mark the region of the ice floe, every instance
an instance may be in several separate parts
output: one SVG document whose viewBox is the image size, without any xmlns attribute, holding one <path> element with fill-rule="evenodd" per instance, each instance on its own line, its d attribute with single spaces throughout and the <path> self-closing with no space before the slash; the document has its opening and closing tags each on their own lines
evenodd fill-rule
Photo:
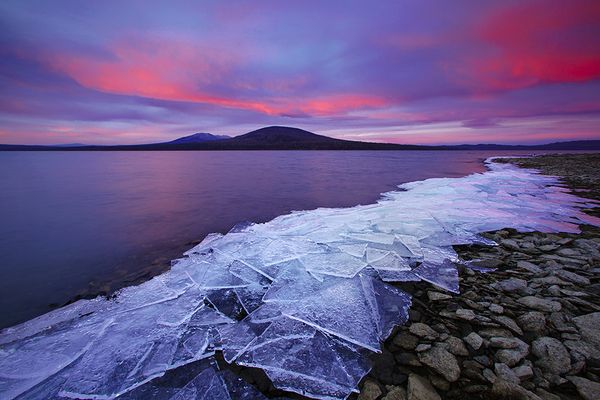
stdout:
<svg viewBox="0 0 600 400">
<path fill-rule="evenodd" d="M 495 245 L 478 233 L 508 227 L 523 230 L 578 232 L 578 223 L 600 224 L 599 220 L 579 211 L 594 204 L 568 193 L 554 178 L 505 164 L 489 163 L 489 172 L 458 178 L 440 178 L 400 185 L 402 190 L 387 193 L 375 204 L 344 209 L 321 209 L 291 213 L 263 224 L 240 224 L 225 235 L 212 234 L 174 263 L 170 271 L 139 285 L 124 289 L 111 299 L 83 300 L 0 332 L 0 397 L 27 399 L 77 398 L 242 399 L 264 398 L 255 388 L 216 362 L 215 352 L 221 352 L 226 363 L 261 369 L 277 388 L 317 399 L 343 399 L 353 392 L 370 368 L 369 358 L 397 326 L 406 322 L 412 298 L 391 283 L 423 280 L 449 292 L 460 293 L 456 263 L 460 261 L 452 245 L 477 243 Z"/>
</svg>

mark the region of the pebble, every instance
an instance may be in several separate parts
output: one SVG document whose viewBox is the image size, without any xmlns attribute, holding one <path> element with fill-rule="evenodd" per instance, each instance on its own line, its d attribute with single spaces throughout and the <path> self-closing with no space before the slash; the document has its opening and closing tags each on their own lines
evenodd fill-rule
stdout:
<svg viewBox="0 0 600 400">
<path fill-rule="evenodd" d="M 590 280 L 587 278 L 582 276 L 575 273 L 564 270 L 560 270 L 555 273 L 559 276 L 559 277 L 565 280 L 576 284 L 579 285 L 585 286 L 590 284 Z"/>
<path fill-rule="evenodd" d="M 406 390 L 402 387 L 398 386 L 393 386 L 386 388 L 388 389 L 388 393 L 381 399 L 384 400 L 406 400 L 407 398 Z"/>
<path fill-rule="evenodd" d="M 430 349 L 433 346 L 430 344 L 420 344 L 416 347 L 415 351 L 418 352 L 422 352 Z"/>
<path fill-rule="evenodd" d="M 447 350 L 451 353 L 458 356 L 468 356 L 469 352 L 464 344 L 462 340 L 454 336 L 449 336 L 446 340 L 445 343 L 449 344 Z"/>
<path fill-rule="evenodd" d="M 447 300 L 453 298 L 450 295 L 434 291 L 428 291 L 427 293 L 429 301 L 434 301 Z"/>
<path fill-rule="evenodd" d="M 542 271 L 542 269 L 536 265 L 530 262 L 526 261 L 518 261 L 517 263 L 517 267 L 523 269 L 524 269 L 532 273 L 538 273 Z"/>
<path fill-rule="evenodd" d="M 431 384 L 428 379 L 413 373 L 411 373 L 408 378 L 407 393 L 407 400 L 441 400 L 441 398 L 435 389 Z"/>
<path fill-rule="evenodd" d="M 543 298 L 532 296 L 526 296 L 516 300 L 521 304 L 531 309 L 541 311 L 547 312 L 551 312 L 560 311 L 562 307 L 561 304 L 555 301 L 549 300 Z"/>
<path fill-rule="evenodd" d="M 507 365 L 503 363 L 495 363 L 494 367 L 495 375 L 499 378 L 511 383 L 518 384 L 520 383 L 520 379 L 511 368 Z"/>
<path fill-rule="evenodd" d="M 469 346 L 475 350 L 477 350 L 481 347 L 483 343 L 483 339 L 476 332 L 472 332 L 464 338 L 464 340 Z"/>
<path fill-rule="evenodd" d="M 422 323 L 412 323 L 409 328 L 409 332 L 419 337 L 424 338 L 428 340 L 434 340 L 438 338 L 438 333 L 426 324 Z"/>
<path fill-rule="evenodd" d="M 455 311 L 456 316 L 461 319 L 468 321 L 474 320 L 476 316 L 473 310 L 460 308 Z"/>
<path fill-rule="evenodd" d="M 546 319 L 543 313 L 536 311 L 531 311 L 523 314 L 517 318 L 517 322 L 524 331 L 539 332 L 546 328 Z"/>
<path fill-rule="evenodd" d="M 532 368 L 528 365 L 521 365 L 514 368 L 513 367 L 513 371 L 518 378 L 522 381 L 529 379 L 534 376 L 534 373 Z"/>
<path fill-rule="evenodd" d="M 563 344 L 557 339 L 550 337 L 542 337 L 533 341 L 531 349 L 533 354 L 539 359 L 535 363 L 543 370 L 553 374 L 560 375 L 569 372 L 571 366 L 569 353 Z"/>
<path fill-rule="evenodd" d="M 360 393 L 357 400 L 374 400 L 378 398 L 382 393 L 381 389 L 377 383 L 377 382 L 372 379 L 368 378 L 363 385 Z"/>
<path fill-rule="evenodd" d="M 600 383 L 592 381 L 582 377 L 574 376 L 570 376 L 566 378 L 576 387 L 578 393 L 583 399 L 588 400 L 598 400 L 600 393 Z"/>
<path fill-rule="evenodd" d="M 487 308 L 492 312 L 498 314 L 503 314 L 504 310 L 504 307 L 501 306 L 496 304 L 492 304 Z"/>
<path fill-rule="evenodd" d="M 424 364 L 428 366 L 436 372 L 444 377 L 448 382 L 455 382 L 460 376 L 461 371 L 457 360 L 454 355 L 453 355 L 441 346 L 435 346 L 427 351 L 419 354 L 419 360 Z"/>
</svg>

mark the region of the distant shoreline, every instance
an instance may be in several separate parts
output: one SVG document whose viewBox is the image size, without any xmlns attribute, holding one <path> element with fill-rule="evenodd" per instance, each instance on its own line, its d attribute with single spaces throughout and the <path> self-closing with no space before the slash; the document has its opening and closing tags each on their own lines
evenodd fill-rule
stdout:
<svg viewBox="0 0 600 400">
<path fill-rule="evenodd" d="M 313 133 L 302 129 L 282 126 L 269 126 L 235 137 L 218 136 L 205 133 L 187 136 L 168 142 L 131 145 L 110 145 L 106 146 L 92 145 L 20 145 L 0 144 L 0 151 L 287 151 L 292 150 L 313 151 L 386 150 L 417 150 L 421 151 L 434 150 L 459 151 L 470 150 L 484 150 L 488 151 L 503 150 L 560 150 L 564 151 L 575 150 L 600 150 L 600 140 L 585 140 L 558 142 L 536 145 L 471 144 L 449 145 L 416 145 L 354 141 L 339 139 Z"/>
</svg>

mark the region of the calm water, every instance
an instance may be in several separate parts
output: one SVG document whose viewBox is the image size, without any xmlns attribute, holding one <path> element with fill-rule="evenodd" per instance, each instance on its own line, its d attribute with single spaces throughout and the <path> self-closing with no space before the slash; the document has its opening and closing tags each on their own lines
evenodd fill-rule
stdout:
<svg viewBox="0 0 600 400">
<path fill-rule="evenodd" d="M 0 328 L 32 318 L 70 300 L 76 295 L 109 290 L 161 270 L 173 258 L 210 232 L 225 232 L 240 221 L 263 222 L 290 211 L 326 207 L 343 207 L 375 202 L 382 192 L 392 190 L 400 183 L 434 177 L 457 177 L 484 171 L 483 158 L 504 152 L 413 152 L 409 151 L 355 152 L 245 152 L 0 152 Z"/>
</svg>

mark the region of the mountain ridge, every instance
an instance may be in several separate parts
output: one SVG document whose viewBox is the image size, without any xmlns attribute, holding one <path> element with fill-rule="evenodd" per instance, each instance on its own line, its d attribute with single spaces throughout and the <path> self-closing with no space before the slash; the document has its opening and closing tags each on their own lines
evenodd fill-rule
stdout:
<svg viewBox="0 0 600 400">
<path fill-rule="evenodd" d="M 411 145 L 387 143 L 364 142 L 339 139 L 317 134 L 300 128 L 281 126 L 268 126 L 234 137 L 204 133 L 197 133 L 179 138 L 168 142 L 132 145 L 87 145 L 77 146 L 45 145 L 16 145 L 0 144 L 0 151 L 74 151 L 141 150 L 204 150 L 208 151 L 229 150 L 600 150 L 600 140 L 587 140 L 556 142 L 538 145 L 467 144 L 427 146 L 429 145 Z"/>
</svg>

